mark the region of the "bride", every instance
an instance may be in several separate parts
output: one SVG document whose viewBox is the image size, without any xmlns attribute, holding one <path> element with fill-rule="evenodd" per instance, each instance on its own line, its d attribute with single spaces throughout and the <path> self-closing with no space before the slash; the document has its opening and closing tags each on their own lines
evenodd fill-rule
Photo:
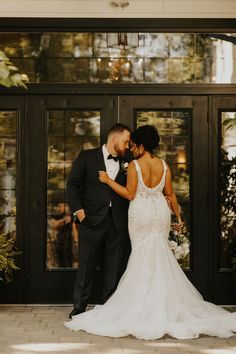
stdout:
<svg viewBox="0 0 236 354">
<path fill-rule="evenodd" d="M 127 174 L 127 182 L 126 187 L 121 186 L 107 176 L 106 172 L 100 171 L 99 176 L 100 181 L 107 184 L 119 195 L 130 200 L 129 213 L 129 228 L 132 250 L 126 271 L 122 277 L 115 292 L 104 305 L 98 305 L 91 310 L 73 317 L 72 321 L 64 323 L 67 327 L 73 330 L 83 330 L 97 335 L 115 337 L 131 335 L 141 339 L 153 340 L 160 338 L 166 334 L 179 339 L 196 338 L 201 334 L 222 337 L 231 337 L 236 330 L 236 313 L 230 313 L 220 307 L 205 301 L 191 283 L 185 275 L 168 245 L 168 237 L 170 228 L 171 214 L 163 193 L 168 197 L 177 219 L 176 229 L 181 230 L 182 222 L 175 194 L 172 189 L 171 172 L 164 160 L 154 156 L 153 152 L 159 143 L 159 136 L 157 131 L 153 126 L 145 125 L 133 132 L 131 136 L 132 150 L 136 159 L 129 164 Z"/>
</svg>

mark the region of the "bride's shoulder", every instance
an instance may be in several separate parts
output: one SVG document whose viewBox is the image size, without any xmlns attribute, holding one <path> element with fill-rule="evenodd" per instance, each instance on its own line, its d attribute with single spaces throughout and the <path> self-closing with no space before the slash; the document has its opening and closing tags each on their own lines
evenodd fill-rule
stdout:
<svg viewBox="0 0 236 354">
<path fill-rule="evenodd" d="M 128 168 L 131 169 L 136 169 L 137 161 L 135 158 L 134 160 L 130 161 L 128 165 Z"/>
<path fill-rule="evenodd" d="M 163 166 L 164 164 L 164 170 L 166 171 L 170 170 L 170 168 L 168 164 L 165 160 L 158 157 L 156 157 L 157 160 L 159 164 Z"/>
</svg>

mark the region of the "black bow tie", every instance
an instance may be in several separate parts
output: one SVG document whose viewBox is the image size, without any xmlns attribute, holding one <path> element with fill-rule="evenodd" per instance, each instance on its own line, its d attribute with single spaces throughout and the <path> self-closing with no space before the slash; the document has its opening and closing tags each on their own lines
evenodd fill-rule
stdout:
<svg viewBox="0 0 236 354">
<path fill-rule="evenodd" d="M 113 159 L 116 163 L 118 161 L 119 157 L 117 156 L 112 156 L 110 153 L 107 158 L 108 159 Z"/>
</svg>

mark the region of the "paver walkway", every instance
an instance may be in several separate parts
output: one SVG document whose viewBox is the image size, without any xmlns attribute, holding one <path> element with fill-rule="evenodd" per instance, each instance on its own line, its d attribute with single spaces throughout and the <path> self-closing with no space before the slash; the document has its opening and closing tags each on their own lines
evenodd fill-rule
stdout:
<svg viewBox="0 0 236 354">
<path fill-rule="evenodd" d="M 84 332 L 73 332 L 63 326 L 63 322 L 68 319 L 68 314 L 71 308 L 67 306 L 8 306 L 0 305 L 0 354 L 67 354 L 149 354 L 153 353 L 160 354 L 227 354 L 236 354 L 236 335 L 228 339 L 222 339 L 202 336 L 198 339 L 186 340 L 177 340 L 166 337 L 160 340 L 152 341 L 145 341 L 136 339 L 130 336 L 116 339 L 91 335 Z"/>
</svg>

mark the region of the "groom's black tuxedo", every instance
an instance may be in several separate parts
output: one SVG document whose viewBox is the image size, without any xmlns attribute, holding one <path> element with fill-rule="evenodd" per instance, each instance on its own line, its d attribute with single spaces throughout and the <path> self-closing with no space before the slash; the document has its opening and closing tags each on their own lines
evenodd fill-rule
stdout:
<svg viewBox="0 0 236 354">
<path fill-rule="evenodd" d="M 80 209 L 84 209 L 88 222 L 94 226 L 100 224 L 107 214 L 110 204 L 112 205 L 112 213 L 113 219 L 116 229 L 121 230 L 127 227 L 127 219 L 128 201 L 118 195 L 109 187 L 98 180 L 99 171 L 106 171 L 102 150 L 101 146 L 100 148 L 82 151 L 79 156 L 75 161 L 69 178 L 67 192 L 69 204 L 73 213 Z M 119 158 L 120 168 L 115 180 L 122 185 L 126 185 L 126 174 L 122 166 L 124 161 Z"/>
<path fill-rule="evenodd" d="M 80 224 L 77 218 L 79 225 L 79 267 L 75 284 L 74 293 L 74 308 L 84 308 L 88 302 L 98 258 L 101 253 L 103 254 L 104 288 L 103 292 L 104 300 L 108 298 L 115 289 L 120 278 L 126 267 L 130 250 L 130 246 L 128 232 L 128 210 L 129 202 L 112 191 L 110 187 L 99 181 L 98 177 L 101 170 L 106 171 L 102 147 L 99 148 L 82 151 L 74 163 L 67 184 L 67 192 L 68 202 L 73 213 L 81 209 L 84 209 L 86 217 Z M 126 185 L 126 173 L 123 167 L 124 161 L 119 160 L 120 167 L 115 179 L 120 185 Z"/>
</svg>

